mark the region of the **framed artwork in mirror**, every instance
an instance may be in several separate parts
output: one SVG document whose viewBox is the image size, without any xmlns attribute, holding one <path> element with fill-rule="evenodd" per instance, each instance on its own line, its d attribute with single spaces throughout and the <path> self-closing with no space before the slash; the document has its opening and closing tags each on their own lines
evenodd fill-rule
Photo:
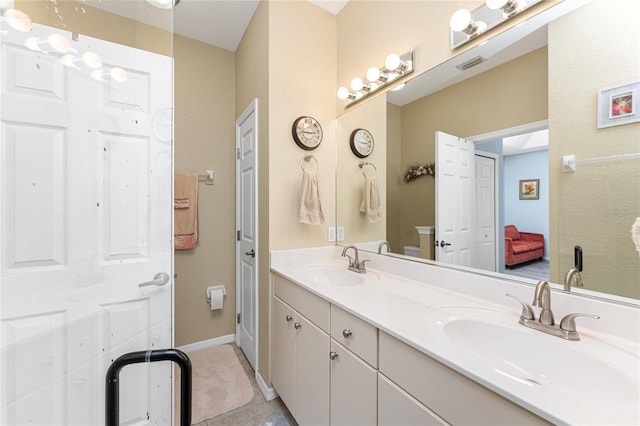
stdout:
<svg viewBox="0 0 640 426">
<path fill-rule="evenodd" d="M 639 98 L 640 81 L 612 88 L 600 90 L 598 94 L 598 128 L 603 128 L 620 125 L 634 123 L 640 121 L 640 110 L 638 106 Z"/>
<path fill-rule="evenodd" d="M 539 200 L 539 179 L 528 179 L 524 180 L 519 180 L 519 200 Z"/>
</svg>

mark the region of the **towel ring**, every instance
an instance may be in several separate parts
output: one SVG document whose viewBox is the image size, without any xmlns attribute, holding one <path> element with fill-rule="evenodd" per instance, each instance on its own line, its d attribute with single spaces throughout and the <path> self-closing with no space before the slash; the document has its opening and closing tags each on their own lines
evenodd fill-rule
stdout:
<svg viewBox="0 0 640 426">
<path fill-rule="evenodd" d="M 359 166 L 362 170 L 363 175 L 366 177 L 377 177 L 378 174 L 376 166 L 373 163 L 361 161 L 359 164 Z M 374 168 L 375 174 L 374 176 L 367 176 L 365 172 L 365 166 L 367 166 L 368 165 Z"/>
<path fill-rule="evenodd" d="M 303 171 L 309 171 L 306 169 L 305 168 L 303 163 L 304 161 L 309 162 L 312 158 L 315 162 L 316 166 L 316 173 L 319 169 L 319 164 L 316 158 L 312 155 L 305 155 L 300 161 L 300 166 Z"/>
</svg>

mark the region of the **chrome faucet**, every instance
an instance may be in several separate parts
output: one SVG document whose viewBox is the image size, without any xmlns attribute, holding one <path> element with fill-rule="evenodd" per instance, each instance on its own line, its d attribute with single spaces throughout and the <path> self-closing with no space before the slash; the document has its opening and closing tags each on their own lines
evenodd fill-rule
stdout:
<svg viewBox="0 0 640 426">
<path fill-rule="evenodd" d="M 391 250 L 390 247 L 389 243 L 385 240 L 384 240 L 379 244 L 377 252 L 378 254 L 382 254 L 382 247 L 385 246 L 387 247 L 387 252 Z"/>
<path fill-rule="evenodd" d="M 366 273 L 365 263 L 369 260 L 365 260 L 359 261 L 359 255 L 357 247 L 353 245 L 347 245 L 343 250 L 341 256 L 344 257 L 348 257 L 349 261 L 348 269 L 355 272 L 362 273 Z M 354 257 L 349 256 L 347 253 L 348 249 L 353 249 L 354 253 Z"/>
<path fill-rule="evenodd" d="M 588 317 L 597 319 L 601 318 L 596 315 L 580 313 L 568 314 L 561 321 L 559 325 L 555 324 L 550 306 L 550 287 L 548 283 L 544 281 L 540 281 L 536 287 L 534 298 L 533 305 L 542 308 L 538 319 L 536 320 L 534 311 L 531 305 L 510 294 L 505 294 L 515 299 L 522 305 L 522 311 L 518 322 L 524 326 L 530 328 L 557 336 L 564 339 L 577 341 L 581 339 L 576 329 L 575 322 L 575 317 Z"/>
<path fill-rule="evenodd" d="M 577 269 L 571 268 L 573 269 L 569 269 L 564 278 L 564 291 L 571 291 L 572 282 L 575 281 L 574 287 L 584 287 L 583 281 L 580 273 Z"/>
</svg>

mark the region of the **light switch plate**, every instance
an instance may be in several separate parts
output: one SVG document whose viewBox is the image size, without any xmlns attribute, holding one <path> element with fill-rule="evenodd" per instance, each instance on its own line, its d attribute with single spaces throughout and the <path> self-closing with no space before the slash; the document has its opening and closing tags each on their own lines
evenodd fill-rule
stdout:
<svg viewBox="0 0 640 426">
<path fill-rule="evenodd" d="M 343 226 L 339 226 L 337 229 L 337 241 L 344 241 L 344 228 Z"/>
</svg>

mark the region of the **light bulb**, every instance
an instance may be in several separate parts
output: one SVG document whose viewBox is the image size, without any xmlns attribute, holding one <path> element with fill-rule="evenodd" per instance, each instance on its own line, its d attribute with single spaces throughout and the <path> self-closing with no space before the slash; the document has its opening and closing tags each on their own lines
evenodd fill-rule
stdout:
<svg viewBox="0 0 640 426">
<path fill-rule="evenodd" d="M 61 35 L 56 33 L 51 33 L 47 38 L 49 45 L 55 50 L 60 53 L 65 54 L 71 50 L 71 46 L 67 38 Z"/>
<path fill-rule="evenodd" d="M 367 70 L 366 75 L 367 81 L 374 82 L 378 81 L 378 80 L 380 76 L 380 70 L 376 67 L 371 67 Z"/>
<path fill-rule="evenodd" d="M 471 16 L 470 12 L 466 9 L 459 9 L 451 16 L 450 21 L 450 26 L 451 30 L 457 32 L 465 30 L 469 26 L 471 22 Z"/>
<path fill-rule="evenodd" d="M 406 86 L 406 82 L 402 82 L 404 83 L 399 84 L 390 90 L 392 92 L 397 92 L 401 90 Z"/>
<path fill-rule="evenodd" d="M 156 7 L 163 9 L 170 9 L 177 5 L 180 1 L 181 0 L 147 0 L 148 3 Z"/>
<path fill-rule="evenodd" d="M 387 56 L 385 60 L 385 68 L 389 70 L 395 70 L 399 67 L 401 63 L 399 55 L 392 53 Z"/>
<path fill-rule="evenodd" d="M 508 0 L 486 0 L 486 4 L 488 8 L 496 10 L 496 9 L 500 9 L 506 4 L 510 1 Z"/>
<path fill-rule="evenodd" d="M 17 9 L 7 9 L 3 14 L 6 19 L 9 26 L 14 29 L 18 31 L 25 32 L 29 32 L 32 27 L 32 19 L 25 13 Z"/>
<path fill-rule="evenodd" d="M 350 86 L 352 90 L 357 91 L 359 91 L 363 89 L 364 85 L 364 83 L 362 79 L 358 77 L 357 77 L 353 79 L 352 78 Z"/>
<path fill-rule="evenodd" d="M 340 87 L 337 92 L 337 97 L 342 100 L 346 100 L 349 96 L 349 90 L 345 87 Z"/>
<path fill-rule="evenodd" d="M 82 56 L 82 58 L 84 62 L 88 67 L 93 69 L 97 69 L 102 67 L 102 61 L 101 57 L 97 54 L 89 51 L 90 52 L 85 52 Z"/>
<path fill-rule="evenodd" d="M 119 82 L 123 82 L 127 80 L 127 74 L 125 70 L 119 67 L 115 67 L 110 70 L 110 75 L 112 79 Z"/>
<path fill-rule="evenodd" d="M 486 0 L 486 4 L 488 8 L 496 10 L 500 9 L 503 13 L 510 14 L 524 7 L 527 4 L 522 0 Z"/>
</svg>

